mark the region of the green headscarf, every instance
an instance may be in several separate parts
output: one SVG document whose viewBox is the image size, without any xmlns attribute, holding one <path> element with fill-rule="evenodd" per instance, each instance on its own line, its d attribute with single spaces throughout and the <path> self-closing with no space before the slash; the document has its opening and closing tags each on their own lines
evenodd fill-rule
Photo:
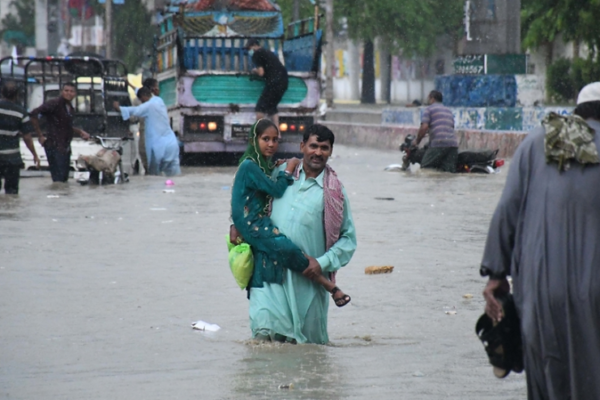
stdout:
<svg viewBox="0 0 600 400">
<path fill-rule="evenodd" d="M 274 165 L 270 159 L 265 158 L 260 151 L 258 140 L 258 135 L 256 131 L 258 124 L 264 119 L 259 119 L 252 127 L 250 131 L 249 136 L 248 146 L 246 150 L 240 159 L 238 165 L 247 159 L 249 159 L 257 163 L 266 175 L 271 176 L 272 171 L 273 173 Z"/>
</svg>

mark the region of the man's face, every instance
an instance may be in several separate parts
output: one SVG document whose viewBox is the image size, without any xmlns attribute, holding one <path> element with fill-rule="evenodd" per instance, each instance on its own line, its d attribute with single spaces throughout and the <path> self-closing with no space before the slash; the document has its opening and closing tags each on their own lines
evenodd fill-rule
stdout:
<svg viewBox="0 0 600 400">
<path fill-rule="evenodd" d="M 61 92 L 62 97 L 66 100 L 70 102 L 71 101 L 75 98 L 76 95 L 76 91 L 74 87 L 70 86 L 64 86 Z"/>
<path fill-rule="evenodd" d="M 325 167 L 328 160 L 332 153 L 332 146 L 330 141 L 319 142 L 316 135 L 311 135 L 306 142 L 301 142 L 301 151 L 303 154 L 303 164 L 312 170 L 317 171 L 322 171 Z"/>
</svg>

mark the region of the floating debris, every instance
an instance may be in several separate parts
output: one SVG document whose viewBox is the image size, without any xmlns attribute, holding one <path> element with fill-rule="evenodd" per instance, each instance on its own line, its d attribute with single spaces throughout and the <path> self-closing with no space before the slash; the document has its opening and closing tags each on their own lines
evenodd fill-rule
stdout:
<svg viewBox="0 0 600 400">
<path fill-rule="evenodd" d="M 370 266 L 365 268 L 365 274 L 376 274 L 391 273 L 395 267 L 391 266 Z"/>
</svg>

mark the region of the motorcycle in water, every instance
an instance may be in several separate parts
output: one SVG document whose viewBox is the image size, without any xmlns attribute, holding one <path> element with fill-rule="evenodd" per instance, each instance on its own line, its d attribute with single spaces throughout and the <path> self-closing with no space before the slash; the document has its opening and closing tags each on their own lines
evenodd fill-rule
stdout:
<svg viewBox="0 0 600 400">
<path fill-rule="evenodd" d="M 74 177 L 76 181 L 83 185 L 90 183 L 99 184 L 114 184 L 125 183 L 129 181 L 128 174 L 123 171 L 122 160 L 124 142 L 134 140 L 130 137 L 116 138 L 105 138 L 97 136 L 90 138 L 103 147 L 95 156 L 79 156 L 76 163 L 78 171 L 75 172 Z"/>
<path fill-rule="evenodd" d="M 500 167 L 504 165 L 504 160 L 496 158 L 499 151 L 498 149 L 495 150 L 465 150 L 459 152 L 456 165 L 456 172 L 461 173 L 471 172 L 474 173 L 485 173 L 489 174 L 497 172 Z M 403 153 L 403 157 L 402 170 L 408 170 L 411 164 L 420 164 L 426 151 L 428 146 L 420 148 L 415 144 L 415 137 L 412 135 L 408 135 L 400 146 L 399 150 Z"/>
</svg>

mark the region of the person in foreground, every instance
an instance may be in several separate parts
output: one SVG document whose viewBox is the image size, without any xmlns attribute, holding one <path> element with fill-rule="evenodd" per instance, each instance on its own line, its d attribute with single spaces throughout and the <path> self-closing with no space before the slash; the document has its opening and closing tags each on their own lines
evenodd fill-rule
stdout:
<svg viewBox="0 0 600 400">
<path fill-rule="evenodd" d="M 232 191 L 232 220 L 237 231 L 230 240 L 235 243 L 239 234 L 252 247 L 255 266 L 250 286 L 260 285 L 264 282 L 281 283 L 284 275 L 284 267 L 302 273 L 317 263 L 315 259 L 307 255 L 278 230 L 272 222 L 268 214 L 271 199 L 281 197 L 293 181 L 292 174 L 301 160 L 291 158 L 284 170 L 278 172 L 274 180 L 270 178 L 274 168 L 270 161 L 271 157 L 277 152 L 279 131 L 272 121 L 262 119 L 252 126 L 248 148 L 241 158 Z M 331 292 L 338 306 L 344 306 L 350 301 L 350 297 L 346 295 L 322 274 L 312 276 L 315 282 Z"/>
<path fill-rule="evenodd" d="M 424 137 L 429 133 L 429 146 L 424 155 L 421 164 L 421 168 L 431 168 L 453 173 L 456 172 L 456 166 L 458 155 L 458 141 L 455 134 L 454 127 L 454 117 L 451 110 L 443 105 L 443 96 L 441 92 L 435 90 L 430 92 L 427 101 L 429 105 L 423 112 L 420 128 L 417 135 L 416 143 L 417 147 Z"/>
<path fill-rule="evenodd" d="M 600 146 L 600 81 L 585 87 L 580 91 L 573 116 L 563 117 L 552 113 L 543 120 L 542 126 L 530 132 L 516 151 L 511 164 L 505 188 L 492 220 L 482 261 L 481 274 L 490 278 L 483 293 L 486 303 L 486 314 L 497 322 L 503 317 L 502 309 L 496 297 L 509 291 L 508 275 L 512 276 L 514 301 L 521 321 L 521 331 L 529 400 L 554 399 L 600 399 L 600 249 L 600 168 L 597 150 Z"/>
<path fill-rule="evenodd" d="M 149 175 L 160 175 L 163 173 L 168 176 L 178 175 L 181 174 L 179 160 L 179 146 L 175 134 L 170 126 L 167 111 L 163 101 L 157 96 L 153 96 L 151 90 L 144 86 L 137 91 L 138 97 L 143 104 L 135 107 L 130 107 L 120 106 L 118 102 L 113 103 L 114 108 L 121 113 L 123 119 L 127 120 L 132 116 L 140 117 L 145 119 L 145 144 Z"/>
<path fill-rule="evenodd" d="M 254 338 L 306 343 L 328 344 L 327 323 L 329 296 L 324 287 L 316 283 L 315 279 L 327 275 L 335 284 L 335 273 L 342 267 L 348 264 L 356 248 L 356 235 L 348 197 L 334 171 L 326 164 L 333 151 L 334 135 L 326 126 L 314 125 L 307 129 L 300 146 L 303 157 L 302 163 L 293 169 L 289 162 L 278 167 L 273 174 L 294 170 L 295 181 L 280 198 L 273 201 L 271 219 L 274 225 L 306 254 L 311 257 L 309 267 L 301 274 L 284 265 L 283 276 L 276 282 L 266 279 L 268 270 L 256 265 L 250 287 L 250 318 L 252 333 Z M 332 295 L 338 306 L 346 303 L 350 298 L 337 292 Z"/>
</svg>

